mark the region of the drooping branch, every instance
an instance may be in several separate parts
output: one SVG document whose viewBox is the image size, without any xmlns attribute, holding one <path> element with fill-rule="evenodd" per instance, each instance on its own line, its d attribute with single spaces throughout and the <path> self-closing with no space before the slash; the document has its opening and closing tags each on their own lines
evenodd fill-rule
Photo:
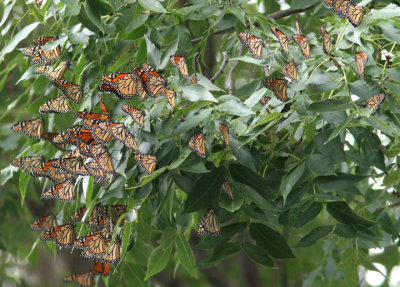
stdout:
<svg viewBox="0 0 400 287">
<path fill-rule="evenodd" d="M 267 15 L 268 18 L 277 19 L 279 19 L 287 17 L 291 15 L 303 12 L 313 8 L 315 6 L 313 5 L 310 6 L 305 8 L 297 9 L 288 9 L 275 12 Z"/>
<path fill-rule="evenodd" d="M 227 64 L 229 59 L 228 56 L 227 52 L 225 50 L 223 53 L 223 61 L 219 69 L 216 73 L 210 80 L 211 82 L 215 82 L 218 77 L 223 73 L 224 69 L 225 68 Z"/>
</svg>

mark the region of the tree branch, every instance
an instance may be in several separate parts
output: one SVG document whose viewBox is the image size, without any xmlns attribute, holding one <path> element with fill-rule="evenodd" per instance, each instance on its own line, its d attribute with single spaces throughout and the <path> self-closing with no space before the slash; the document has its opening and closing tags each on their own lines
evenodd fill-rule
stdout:
<svg viewBox="0 0 400 287">
<path fill-rule="evenodd" d="M 232 95 L 233 93 L 234 86 L 232 78 L 233 71 L 234 72 L 238 66 L 240 62 L 238 59 L 235 64 L 229 71 L 228 77 L 229 87 L 229 95 Z M 241 45 L 238 56 L 241 56 L 242 54 L 244 45 Z"/>
<path fill-rule="evenodd" d="M 223 61 L 219 69 L 216 73 L 210 80 L 213 84 L 217 78 L 223 73 L 223 71 L 227 64 L 229 59 L 228 56 L 227 52 L 225 50 L 223 53 Z"/>
<path fill-rule="evenodd" d="M 310 6 L 305 8 L 292 10 L 290 9 L 283 10 L 272 13 L 267 15 L 268 18 L 276 19 L 280 19 L 294 14 L 306 11 L 314 7 L 314 5 L 312 5 Z"/>
</svg>

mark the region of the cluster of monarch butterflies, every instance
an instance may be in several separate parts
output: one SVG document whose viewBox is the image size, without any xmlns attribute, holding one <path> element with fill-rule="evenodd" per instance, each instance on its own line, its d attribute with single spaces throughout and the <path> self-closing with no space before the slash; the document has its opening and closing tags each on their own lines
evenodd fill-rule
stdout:
<svg viewBox="0 0 400 287">
<path fill-rule="evenodd" d="M 348 0 L 324 0 L 326 4 L 334 7 L 335 11 L 346 11 L 346 15 L 354 26 L 358 26 L 364 14 L 363 8 L 359 6 L 354 6 L 352 1 Z M 265 42 L 262 38 L 255 36 L 247 32 L 239 32 L 239 39 L 249 50 L 252 55 L 258 59 L 262 59 Z M 287 90 L 287 82 L 284 78 L 269 77 L 263 80 L 263 85 L 274 93 L 277 98 L 283 102 L 288 101 Z M 294 42 L 299 45 L 302 53 L 307 59 L 311 59 L 310 46 L 307 36 L 303 35 L 301 25 L 297 16 L 293 37 Z M 289 37 L 275 26 L 271 26 L 270 29 L 277 39 L 281 47 L 285 53 L 289 54 Z M 356 53 L 354 57 L 357 70 L 360 77 L 364 77 L 365 67 L 368 61 L 368 56 L 366 52 L 361 51 Z M 281 73 L 292 81 L 297 81 L 298 72 L 296 68 L 296 64 L 293 59 L 284 65 Z M 368 99 L 366 103 L 365 107 L 372 108 L 372 115 L 376 113 L 380 105 L 385 98 L 381 93 Z M 320 30 L 322 40 L 324 53 L 330 55 L 331 37 L 327 30 L 321 25 Z M 259 102 L 265 106 L 270 102 L 271 97 L 265 95 Z M 269 105 L 266 110 L 270 113 L 273 111 Z"/>
<path fill-rule="evenodd" d="M 72 248 L 81 250 L 81 258 L 85 260 L 94 260 L 90 268 L 90 272 L 74 274 L 64 278 L 64 282 L 71 282 L 76 283 L 80 286 L 93 286 L 93 277 L 97 275 L 107 276 L 111 273 L 112 265 L 118 263 L 120 259 L 121 240 L 118 234 L 113 241 L 112 236 L 117 223 L 124 224 L 124 218 L 119 219 L 126 211 L 126 205 L 115 205 L 107 206 L 95 205 L 91 211 L 84 206 L 77 210 L 70 218 L 70 222 L 62 225 L 58 225 L 56 218 L 52 213 L 41 217 L 37 217 L 31 225 L 31 229 L 35 231 L 44 231 L 39 238 L 43 241 L 52 241 L 60 248 Z M 76 223 L 84 223 L 92 230 L 84 236 L 76 237 L 75 226 Z"/>
<path fill-rule="evenodd" d="M 341 18 L 347 18 L 353 26 L 356 26 L 360 25 L 364 15 L 364 11 L 363 7 L 359 6 L 355 6 L 353 0 L 324 0 L 325 4 L 333 9 L 337 15 Z"/>
</svg>

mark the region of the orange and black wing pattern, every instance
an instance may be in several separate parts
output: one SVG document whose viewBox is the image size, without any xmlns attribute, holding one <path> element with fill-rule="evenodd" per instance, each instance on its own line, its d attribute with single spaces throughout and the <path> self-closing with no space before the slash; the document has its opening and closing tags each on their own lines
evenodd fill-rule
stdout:
<svg viewBox="0 0 400 287">
<path fill-rule="evenodd" d="M 293 40 L 299 45 L 302 53 L 305 57 L 309 59 L 311 58 L 310 51 L 310 47 L 308 39 L 308 37 L 300 34 L 294 34 L 293 36 Z"/>
<path fill-rule="evenodd" d="M 283 50 L 287 53 L 289 52 L 288 50 L 289 40 L 287 36 L 280 30 L 276 27 L 275 26 L 271 26 L 270 28 L 272 33 L 273 33 L 279 42 Z"/>
<path fill-rule="evenodd" d="M 56 143 L 52 140 L 59 134 L 55 133 L 43 133 L 41 138 L 46 140 L 50 142 L 57 148 L 61 150 L 65 150 L 65 143 Z"/>
<path fill-rule="evenodd" d="M 333 9 L 340 18 L 344 18 L 345 17 L 347 13 L 347 9 L 348 5 L 352 4 L 352 0 L 333 0 L 332 3 L 332 7 Z"/>
<path fill-rule="evenodd" d="M 121 109 L 126 113 L 131 116 L 131 117 L 134 121 L 134 122 L 140 126 L 143 126 L 144 116 L 145 118 L 145 112 L 132 106 L 125 104 L 121 106 Z"/>
<path fill-rule="evenodd" d="M 173 90 L 166 88 L 165 87 L 163 92 L 167 100 L 171 107 L 173 107 L 175 105 L 176 97 L 175 92 Z"/>
<path fill-rule="evenodd" d="M 98 259 L 103 262 L 111 264 L 115 264 L 119 262 L 120 258 L 121 241 L 119 237 L 120 236 L 117 236 L 114 242 L 109 244 L 106 249 L 107 251 L 101 256 Z"/>
<path fill-rule="evenodd" d="M 266 78 L 263 82 L 264 86 L 274 92 L 275 96 L 280 100 L 284 102 L 288 100 L 287 93 L 287 87 L 286 83 L 284 79 L 276 78 Z"/>
<path fill-rule="evenodd" d="M 151 174 L 153 173 L 157 164 L 157 161 L 155 156 L 145 154 L 141 154 L 139 153 L 140 154 L 135 154 L 134 157 L 135 161 L 140 165 L 140 167 L 146 171 L 146 173 Z"/>
<path fill-rule="evenodd" d="M 127 132 L 126 137 L 124 143 L 125 146 L 129 149 L 133 150 L 135 152 L 139 152 L 139 149 L 136 140 L 134 136 L 131 132 Z"/>
<path fill-rule="evenodd" d="M 331 43 L 331 37 L 329 33 L 327 31 L 322 25 L 320 28 L 320 32 L 322 37 L 323 45 L 323 50 L 325 54 L 329 54 Z"/>
<path fill-rule="evenodd" d="M 383 94 L 378 94 L 367 99 L 365 107 L 368 108 L 372 108 L 372 115 L 376 114 L 377 111 L 380 105 L 385 99 L 385 94 L 381 93 Z"/>
<path fill-rule="evenodd" d="M 30 225 L 31 230 L 38 231 L 45 231 L 58 225 L 55 216 L 52 214 L 51 214 L 44 216 L 35 218 L 35 221 Z"/>
<path fill-rule="evenodd" d="M 48 101 L 39 107 L 39 114 L 42 115 L 52 113 L 60 114 L 69 112 L 72 108 L 66 96 L 63 95 Z"/>
<path fill-rule="evenodd" d="M 110 273 L 112 267 L 113 266 L 107 263 L 104 263 L 100 261 L 95 259 L 91 267 L 90 272 L 91 276 L 101 275 L 102 276 L 108 276 Z"/>
<path fill-rule="evenodd" d="M 330 7 L 333 7 L 333 0 L 324 0 L 325 4 Z"/>
<path fill-rule="evenodd" d="M 61 79 L 69 67 L 70 66 L 70 62 L 68 61 L 63 61 L 56 67 L 47 69 L 46 74 L 46 76 L 52 80 L 57 79 Z"/>
<path fill-rule="evenodd" d="M 291 79 L 293 81 L 297 81 L 297 75 L 296 64 L 293 59 L 291 61 L 283 66 L 282 70 L 282 74 L 287 77 Z"/>
<path fill-rule="evenodd" d="M 44 199 L 49 199 L 54 198 L 60 200 L 58 201 L 67 202 L 73 201 L 73 200 L 75 196 L 75 180 L 73 179 L 69 179 L 53 186 L 49 189 L 47 191 L 43 192 L 41 197 Z"/>
<path fill-rule="evenodd" d="M 185 78 L 190 79 L 188 69 L 185 57 L 182 56 L 172 55 L 169 58 L 170 62 L 179 69 L 180 72 Z"/>
<path fill-rule="evenodd" d="M 134 67 L 136 68 L 131 69 L 134 76 L 136 85 L 137 93 L 139 97 L 139 99 L 143 101 L 145 99 L 149 96 L 148 78 L 147 74 L 143 69 Z"/>
<path fill-rule="evenodd" d="M 207 157 L 206 156 L 205 141 L 205 135 L 202 133 L 195 135 L 189 140 L 189 146 L 192 151 L 196 152 L 197 155 L 203 158 Z"/>
<path fill-rule="evenodd" d="M 62 79 L 56 79 L 51 82 L 52 84 L 63 92 L 65 96 L 71 100 L 75 103 L 80 103 L 83 95 L 83 92 L 82 88 L 78 85 L 67 81 Z"/>
<path fill-rule="evenodd" d="M 227 180 L 222 184 L 222 188 L 227 195 L 228 195 L 231 200 L 233 200 L 233 194 L 231 186 L 229 181 Z"/>
<path fill-rule="evenodd" d="M 86 273 L 78 273 L 65 277 L 64 278 L 64 282 L 69 283 L 73 283 L 81 287 L 86 287 L 93 286 L 93 278 L 92 278 L 90 273 L 88 272 Z"/>
<path fill-rule="evenodd" d="M 229 148 L 230 144 L 229 135 L 229 128 L 226 124 L 220 123 L 219 128 L 219 129 L 222 134 L 224 142 L 227 148 Z"/>
<path fill-rule="evenodd" d="M 199 235 L 203 235 L 207 234 L 211 235 L 216 236 L 220 234 L 220 229 L 217 218 L 215 210 L 212 208 L 210 208 L 207 213 L 203 216 L 198 225 L 197 232 Z"/>
<path fill-rule="evenodd" d="M 71 224 L 64 224 L 66 225 L 62 225 L 55 227 L 51 228 L 43 233 L 40 238 L 43 241 L 54 241 L 57 245 L 58 246 L 62 248 L 71 247 L 74 242 L 75 238 L 75 230 L 73 225 Z"/>
<path fill-rule="evenodd" d="M 364 11 L 363 7 L 359 6 L 355 6 L 351 4 L 350 3 L 347 7 L 347 11 L 346 16 L 348 20 L 352 23 L 352 25 L 356 27 L 356 26 L 360 25 L 361 22 L 365 12 Z"/>
<path fill-rule="evenodd" d="M 363 77 L 364 75 L 365 70 L 365 66 L 368 61 L 368 57 L 366 53 L 364 52 L 359 52 L 355 54 L 355 60 L 358 73 L 360 77 Z"/>
<path fill-rule="evenodd" d="M 239 34 L 239 38 L 244 45 L 248 48 L 255 58 L 260 59 L 262 58 L 264 44 L 264 40 L 261 38 L 255 36 L 247 32 L 242 32 L 240 33 Z"/>
<path fill-rule="evenodd" d="M 11 128 L 12 131 L 20 133 L 23 133 L 30 137 L 35 139 L 39 139 L 43 134 L 44 130 L 44 122 L 43 118 L 37 118 L 39 119 L 35 119 L 21 122 L 13 125 Z"/>
<path fill-rule="evenodd" d="M 101 86 L 100 89 L 104 89 L 104 88 L 108 89 L 107 92 L 114 92 L 118 97 L 126 99 L 130 99 L 134 97 L 136 93 L 136 85 L 134 75 L 131 73 L 122 72 L 120 73 L 112 73 L 105 75 L 101 77 L 101 81 L 105 84 L 110 86 L 114 89 L 109 89 L 105 86 L 106 87 Z"/>
<path fill-rule="evenodd" d="M 158 97 L 158 95 L 164 91 L 164 89 L 167 85 L 167 80 L 162 76 L 151 66 L 147 64 L 143 64 L 143 70 L 144 70 L 146 74 L 148 79 L 147 83 L 149 95 L 153 97 Z"/>
</svg>

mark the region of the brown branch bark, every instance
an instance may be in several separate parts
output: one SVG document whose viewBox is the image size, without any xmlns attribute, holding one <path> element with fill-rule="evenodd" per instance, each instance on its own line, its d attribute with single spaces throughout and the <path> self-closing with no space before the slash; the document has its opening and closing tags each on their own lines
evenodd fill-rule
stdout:
<svg viewBox="0 0 400 287">
<path fill-rule="evenodd" d="M 315 6 L 313 5 L 310 6 L 305 8 L 299 9 L 293 9 L 295 10 L 289 9 L 283 10 L 272 13 L 267 15 L 268 18 L 277 19 L 279 19 L 287 17 L 291 15 L 303 12 L 313 8 Z"/>
<path fill-rule="evenodd" d="M 210 80 L 211 82 L 215 82 L 218 77 L 223 73 L 224 69 L 225 68 L 227 64 L 229 59 L 228 56 L 227 52 L 225 50 L 223 53 L 223 61 L 219 69 L 216 73 Z"/>
<path fill-rule="evenodd" d="M 234 83 L 232 77 L 233 72 L 235 71 L 238 66 L 240 62 L 238 59 L 235 64 L 229 71 L 228 77 L 229 89 L 229 95 L 232 95 L 233 93 L 234 87 Z M 244 46 L 242 45 L 239 51 L 238 57 L 242 55 Z"/>
</svg>

